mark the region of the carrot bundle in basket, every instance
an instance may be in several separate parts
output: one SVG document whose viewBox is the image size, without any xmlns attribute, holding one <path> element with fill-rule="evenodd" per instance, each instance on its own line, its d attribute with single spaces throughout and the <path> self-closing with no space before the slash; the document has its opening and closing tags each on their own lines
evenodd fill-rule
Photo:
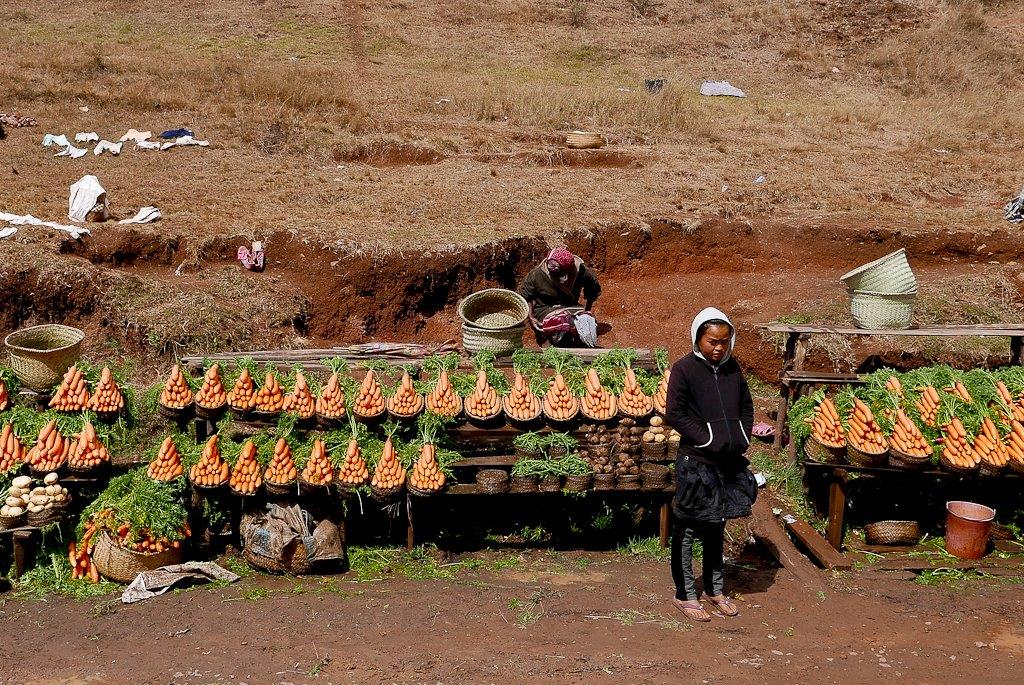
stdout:
<svg viewBox="0 0 1024 685">
<path fill-rule="evenodd" d="M 666 369 L 663 374 L 653 398 L 653 403 L 655 411 L 663 415 L 667 413 L 667 398 L 668 386 L 670 378 L 670 369 Z"/>
<path fill-rule="evenodd" d="M 362 456 L 360 447 L 356 439 L 351 439 L 347 448 L 346 457 L 339 469 L 337 476 L 338 482 L 352 486 L 361 485 L 365 484 L 369 476 L 367 465 Z"/>
<path fill-rule="evenodd" d="M 406 471 L 398 460 L 396 451 L 389 436 L 384 444 L 382 455 L 376 466 L 371 482 L 371 486 L 383 490 L 389 490 L 404 485 L 406 477 Z"/>
<path fill-rule="evenodd" d="M 586 391 L 581 400 L 581 409 L 587 417 L 600 420 L 612 418 L 616 412 L 616 397 L 603 387 L 596 371 L 592 367 L 586 375 Z"/>
<path fill-rule="evenodd" d="M 176 364 L 166 382 L 160 397 L 160 404 L 169 408 L 180 409 L 186 407 L 192 403 L 193 399 L 193 394 L 186 381 L 179 365 Z"/>
<path fill-rule="evenodd" d="M 229 482 L 230 487 L 237 492 L 244 495 L 254 494 L 262 484 L 262 469 L 257 458 L 257 449 L 252 440 L 247 440 L 243 445 L 239 455 L 231 471 Z"/>
<path fill-rule="evenodd" d="M 386 404 L 388 411 L 397 416 L 414 416 L 422 410 L 424 403 L 424 399 L 415 389 L 410 375 L 407 371 L 403 373 L 399 387 L 393 395 L 387 399 Z"/>
<path fill-rule="evenodd" d="M 439 491 L 445 485 L 445 475 L 440 469 L 436 459 L 436 447 L 430 443 L 426 443 L 421 448 L 419 457 L 414 465 L 409 482 L 411 486 L 423 491 L 434 492 Z"/>
<path fill-rule="evenodd" d="M 814 416 L 811 422 L 812 429 L 811 434 L 817 441 L 829 447 L 840 448 L 846 446 L 846 435 L 834 404 L 831 398 L 825 397 L 814 409 Z"/>
<path fill-rule="evenodd" d="M 944 391 L 957 397 L 965 403 L 972 404 L 973 400 L 969 392 L 962 382 L 956 380 L 953 384 L 945 388 Z"/>
<path fill-rule="evenodd" d="M 345 395 L 340 386 L 337 373 L 333 373 L 323 388 L 316 402 L 316 413 L 327 419 L 339 419 L 344 417 L 346 412 L 345 401 Z"/>
<path fill-rule="evenodd" d="M 940 400 L 938 393 L 934 387 L 927 386 L 921 389 L 920 398 L 915 402 L 915 406 L 918 410 L 924 423 L 929 426 L 934 427 L 937 422 Z"/>
<path fill-rule="evenodd" d="M 284 412 L 297 415 L 301 419 L 308 419 L 314 416 L 316 412 L 316 402 L 303 373 L 300 371 L 296 371 L 296 375 L 295 384 L 293 390 L 284 397 L 282 408 Z"/>
<path fill-rule="evenodd" d="M 557 373 L 551 381 L 547 392 L 542 399 L 542 407 L 547 416 L 556 420 L 565 420 L 572 419 L 577 413 L 579 409 L 579 402 L 568 387 L 561 373 Z"/>
<path fill-rule="evenodd" d="M 1016 401 L 1003 381 L 1000 380 L 996 382 L 996 388 L 1001 400 L 1002 400 L 1008 409 L 1008 419 L 1020 421 L 1024 420 L 1024 396 Z"/>
<path fill-rule="evenodd" d="M 951 421 L 942 427 L 943 435 L 943 447 L 942 456 L 954 465 L 964 468 L 975 468 L 980 462 L 980 458 L 969 443 L 965 428 L 958 417 L 953 417 Z"/>
<path fill-rule="evenodd" d="M 623 390 L 618 399 L 618 407 L 622 411 L 633 416 L 644 416 L 654 408 L 652 398 L 646 395 L 637 380 L 635 372 L 631 368 L 627 368 Z"/>
<path fill-rule="evenodd" d="M 973 449 L 980 463 L 984 463 L 993 469 L 1000 469 L 1008 465 L 1010 458 L 1008 450 L 991 418 L 985 417 L 982 423 L 982 429 L 975 439 Z"/>
<path fill-rule="evenodd" d="M 253 409 L 257 411 L 272 413 L 281 411 L 284 405 L 284 394 L 276 374 L 268 372 L 265 377 L 265 381 L 263 385 L 257 393 L 254 399 Z"/>
<path fill-rule="evenodd" d="M 76 365 L 71 365 L 65 374 L 60 385 L 49 403 L 49 407 L 64 412 L 82 411 L 88 407 L 90 397 L 84 376 L 81 371 Z"/>
<path fill-rule="evenodd" d="M 285 485 L 294 481 L 298 475 L 296 466 L 293 459 L 291 447 L 284 438 L 279 438 L 274 449 L 274 454 L 269 465 L 266 470 L 264 476 L 265 481 L 277 485 Z"/>
<path fill-rule="evenodd" d="M 1024 468 L 1024 425 L 1019 420 L 1015 419 L 1010 421 L 1010 430 L 1005 443 L 1011 460 L 1020 466 Z"/>
<path fill-rule="evenodd" d="M 84 469 L 95 467 L 110 461 L 110 456 L 108 451 L 98 438 L 92 423 L 87 421 L 79 434 L 76 442 L 70 452 L 68 460 L 68 465 L 73 468 Z"/>
<path fill-rule="evenodd" d="M 906 414 L 903 409 L 898 409 L 892 432 L 889 438 L 891 446 L 897 451 L 911 456 L 924 457 L 931 455 L 933 451 L 931 446 L 916 425 Z"/>
<path fill-rule="evenodd" d="M 327 485 L 331 483 L 334 477 L 334 469 L 327 455 L 326 447 L 322 439 L 317 439 L 314 443 L 311 454 L 302 473 L 303 480 L 313 485 Z"/>
<path fill-rule="evenodd" d="M 849 417 L 847 438 L 852 445 L 863 452 L 877 454 L 884 452 L 888 449 L 888 445 L 882 432 L 875 420 L 870 408 L 858 398 L 854 398 L 854 407 Z"/>
<path fill-rule="evenodd" d="M 455 417 L 463 410 L 463 404 L 450 381 L 447 370 L 441 369 L 437 382 L 433 390 L 425 398 L 427 410 L 445 417 Z"/>
<path fill-rule="evenodd" d="M 205 487 L 217 487 L 227 482 L 229 477 L 229 465 L 222 459 L 217 435 L 213 435 L 206 443 L 199 461 L 190 468 L 189 479 L 197 485 Z"/>
<path fill-rule="evenodd" d="M 902 384 L 897 376 L 894 375 L 889 377 L 885 384 L 886 389 L 892 394 L 898 397 L 903 397 L 904 392 Z"/>
<path fill-rule="evenodd" d="M 215 363 L 205 372 L 203 384 L 195 397 L 195 401 L 198 406 L 209 409 L 215 409 L 223 406 L 227 400 L 227 395 L 219 371 L 219 364 Z"/>
<path fill-rule="evenodd" d="M 227 398 L 229 406 L 236 411 L 247 411 L 253 409 L 256 403 L 256 391 L 255 384 L 249 371 L 247 368 L 243 368 L 232 389 L 228 394 Z"/>
<path fill-rule="evenodd" d="M 374 417 L 379 415 L 384 411 L 386 403 L 380 386 L 376 379 L 374 371 L 370 368 L 364 378 L 354 403 L 353 411 L 357 415 L 367 417 Z"/>
<path fill-rule="evenodd" d="M 99 413 L 111 413 L 120 412 L 124 407 L 124 397 L 108 366 L 104 367 L 101 372 L 100 380 L 95 389 L 89 402 L 88 408 Z"/>
<path fill-rule="evenodd" d="M 15 433 L 11 424 L 7 422 L 0 433 L 0 475 L 23 463 L 25 459 L 25 449 L 19 438 Z"/>
<path fill-rule="evenodd" d="M 51 420 L 41 429 L 36 443 L 27 454 L 26 461 L 35 471 L 54 471 L 65 463 L 70 451 L 71 443 L 64 438 L 57 428 L 55 420 Z"/>
<path fill-rule="evenodd" d="M 522 375 L 516 372 L 511 391 L 503 400 L 503 407 L 506 414 L 513 419 L 517 420 L 526 421 L 533 419 L 538 415 L 541 409 L 540 400 L 532 391 L 528 383 Z"/>
<path fill-rule="evenodd" d="M 164 440 L 159 449 L 157 456 L 149 465 L 147 469 L 147 474 L 151 479 L 165 482 L 173 480 L 183 475 L 183 467 L 180 455 L 172 436 L 168 436 Z"/>
<path fill-rule="evenodd" d="M 466 413 L 478 418 L 489 418 L 501 411 L 502 403 L 494 387 L 490 384 L 485 370 L 481 369 L 478 373 L 476 384 L 473 392 L 465 401 L 465 409 Z"/>
</svg>

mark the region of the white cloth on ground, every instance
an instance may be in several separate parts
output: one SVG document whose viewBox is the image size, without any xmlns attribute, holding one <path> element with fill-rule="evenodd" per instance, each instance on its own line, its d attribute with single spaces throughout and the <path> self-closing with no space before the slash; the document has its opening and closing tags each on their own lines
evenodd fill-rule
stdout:
<svg viewBox="0 0 1024 685">
<path fill-rule="evenodd" d="M 147 131 L 141 132 L 131 127 L 124 135 L 120 137 L 119 142 L 134 141 L 138 143 L 145 141 L 152 137 L 152 131 Z"/>
<path fill-rule="evenodd" d="M 17 233 L 18 229 L 13 227 L 9 227 L 0 229 L 0 239 L 4 239 L 12 236 Z"/>
<path fill-rule="evenodd" d="M 209 141 L 203 140 L 197 140 L 190 136 L 181 136 L 170 142 L 163 143 L 160 148 L 162 150 L 166 150 L 176 146 L 192 146 L 209 147 Z"/>
<path fill-rule="evenodd" d="M 58 224 L 54 222 L 43 221 L 31 215 L 16 215 L 0 212 L 0 222 L 6 222 L 15 226 L 26 225 L 45 226 L 70 233 L 76 239 L 82 236 L 90 234 L 90 229 L 73 226 Z"/>
<path fill-rule="evenodd" d="M 106 193 L 95 175 L 85 175 L 70 188 L 68 217 L 74 221 L 85 222 L 87 216 L 97 204 L 102 204 L 106 209 L 107 203 Z"/>
<path fill-rule="evenodd" d="M 704 81 L 701 86 L 700 90 L 700 94 L 704 96 L 728 96 L 745 98 L 746 94 L 740 89 L 730 84 L 729 81 Z"/>
<path fill-rule="evenodd" d="M 78 148 L 70 144 L 61 150 L 61 151 L 54 155 L 54 157 L 69 157 L 77 159 L 83 156 L 87 153 L 87 150 L 83 148 Z"/>
<path fill-rule="evenodd" d="M 85 143 L 98 141 L 100 136 L 95 132 L 80 132 L 75 134 L 75 141 L 81 143 Z"/>
<path fill-rule="evenodd" d="M 105 140 L 103 140 L 98 143 L 94 149 L 94 155 L 101 155 L 105 150 L 116 156 L 120 154 L 123 144 L 122 142 L 115 143 Z"/>
<path fill-rule="evenodd" d="M 157 142 L 141 140 L 136 142 L 135 149 L 151 150 L 157 150 L 161 149 L 161 144 Z"/>
<path fill-rule="evenodd" d="M 138 213 L 133 218 L 121 220 L 117 224 L 141 224 L 156 221 L 162 218 L 162 216 L 158 208 L 154 206 L 147 206 L 140 209 Z"/>
<path fill-rule="evenodd" d="M 48 133 L 43 136 L 42 147 L 50 147 L 55 145 L 59 147 L 67 147 L 71 145 L 65 134 L 56 135 Z"/>
</svg>

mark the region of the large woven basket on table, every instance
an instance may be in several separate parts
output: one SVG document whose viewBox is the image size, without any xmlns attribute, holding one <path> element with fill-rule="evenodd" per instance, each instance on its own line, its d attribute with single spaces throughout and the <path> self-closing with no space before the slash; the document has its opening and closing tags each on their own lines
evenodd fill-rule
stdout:
<svg viewBox="0 0 1024 685">
<path fill-rule="evenodd" d="M 888 457 L 889 465 L 897 468 L 912 469 L 921 469 L 925 468 L 931 464 L 931 456 L 920 457 L 907 454 L 891 446 L 889 447 Z"/>
<path fill-rule="evenodd" d="M 864 329 L 879 329 L 900 330 L 910 328 L 916 292 L 911 294 L 891 294 L 872 291 L 852 291 L 851 296 L 851 316 L 856 327 Z"/>
<path fill-rule="evenodd" d="M 863 467 L 876 467 L 885 465 L 888 459 L 888 449 L 879 453 L 866 452 L 859 449 L 848 442 L 847 447 L 847 459 L 853 465 Z"/>
<path fill-rule="evenodd" d="M 171 548 L 159 553 L 143 553 L 125 549 L 119 546 L 110 538 L 109 534 L 104 531 L 95 545 L 92 556 L 98 570 L 102 576 L 108 579 L 124 583 L 128 583 L 134 580 L 138 573 L 149 570 L 153 570 L 162 566 L 179 563 L 182 557 L 182 548 Z"/>
<path fill-rule="evenodd" d="M 522 347 L 522 340 L 525 329 L 525 323 L 529 316 L 529 304 L 516 292 L 503 289 L 486 289 L 472 294 L 461 300 L 458 306 L 458 314 L 462 320 L 463 346 L 467 352 L 473 353 L 483 350 L 491 351 L 496 355 L 507 355 Z"/>
<path fill-rule="evenodd" d="M 510 483 L 509 473 L 500 469 L 483 469 L 476 474 L 475 480 L 478 492 L 486 494 L 498 494 L 508 492 Z"/>
<path fill-rule="evenodd" d="M 916 293 L 918 286 L 917 280 L 907 260 L 905 249 L 902 248 L 890 254 L 855 269 L 842 276 L 840 280 L 850 291 L 864 291 L 897 294 L 909 294 Z"/>
<path fill-rule="evenodd" d="M 84 333 L 77 328 L 55 324 L 45 324 L 16 331 L 6 336 L 5 343 L 10 356 L 10 366 L 17 377 L 26 387 L 38 390 L 51 388 L 59 381 L 70 366 L 79 360 Z"/>
<path fill-rule="evenodd" d="M 257 554 L 247 547 L 243 550 L 244 559 L 252 566 L 266 572 L 276 574 L 302 575 L 310 571 L 311 565 L 306 546 L 296 539 L 284 551 L 284 556 L 282 560 L 274 559 Z"/>
<path fill-rule="evenodd" d="M 864 529 L 866 543 L 879 545 L 914 545 L 921 539 L 920 525 L 914 521 L 897 521 L 881 521 L 867 525 Z"/>
<path fill-rule="evenodd" d="M 847 459 L 847 450 L 845 446 L 841 447 L 832 447 L 824 444 L 817 440 L 814 436 L 809 436 L 804 444 L 804 449 L 805 455 L 813 461 L 821 463 L 832 464 L 837 464 L 846 463 Z"/>
</svg>

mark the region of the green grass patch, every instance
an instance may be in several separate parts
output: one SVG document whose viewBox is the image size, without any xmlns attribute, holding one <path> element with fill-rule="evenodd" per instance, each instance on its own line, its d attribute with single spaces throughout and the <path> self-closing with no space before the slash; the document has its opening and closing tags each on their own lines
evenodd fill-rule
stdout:
<svg viewBox="0 0 1024 685">
<path fill-rule="evenodd" d="M 104 580 L 99 583 L 93 583 L 87 580 L 73 580 L 71 576 L 72 568 L 65 554 L 53 551 L 49 556 L 48 563 L 40 564 L 31 569 L 14 582 L 14 596 L 18 598 L 37 600 L 44 600 L 55 595 L 81 600 L 105 596 L 121 592 L 124 586 Z"/>
<path fill-rule="evenodd" d="M 667 561 L 671 555 L 670 549 L 661 546 L 659 537 L 633 537 L 624 545 L 620 546 L 617 550 L 618 554 L 646 561 Z M 699 541 L 695 541 L 693 552 L 695 558 L 700 558 L 701 552 Z"/>
</svg>

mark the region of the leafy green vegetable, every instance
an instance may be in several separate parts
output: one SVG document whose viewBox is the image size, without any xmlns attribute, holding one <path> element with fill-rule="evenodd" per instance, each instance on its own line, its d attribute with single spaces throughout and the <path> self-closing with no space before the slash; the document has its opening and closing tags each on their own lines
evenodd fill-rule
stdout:
<svg viewBox="0 0 1024 685">
<path fill-rule="evenodd" d="M 81 538 L 86 523 L 96 515 L 108 509 L 113 511 L 112 518 L 96 516 L 96 524 L 115 532 L 118 525 L 128 524 L 130 528 L 129 543 L 147 531 L 154 537 L 165 537 L 171 541 L 183 539 L 185 526 L 187 522 L 187 512 L 183 504 L 184 482 L 163 483 L 152 480 L 146 474 L 146 468 L 137 468 L 111 480 L 107 487 L 82 513 L 77 533 Z"/>
</svg>

